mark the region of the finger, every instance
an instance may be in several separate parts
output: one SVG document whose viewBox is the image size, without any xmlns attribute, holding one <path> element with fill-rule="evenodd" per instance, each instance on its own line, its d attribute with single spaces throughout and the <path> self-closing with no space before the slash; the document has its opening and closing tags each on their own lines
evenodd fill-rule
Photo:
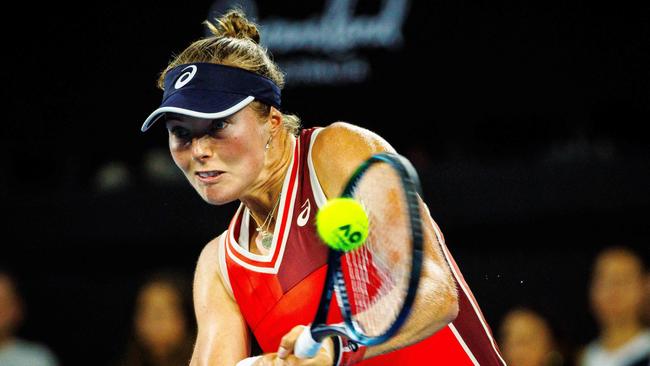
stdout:
<svg viewBox="0 0 650 366">
<path fill-rule="evenodd" d="M 276 354 L 272 353 L 270 354 L 266 354 L 258 358 L 254 364 L 254 366 L 273 366 L 277 364 L 275 362 L 276 358 Z"/>
<path fill-rule="evenodd" d="M 285 359 L 277 359 L 277 361 L 284 362 L 280 365 L 287 366 L 330 366 L 334 363 L 332 359 L 328 354 L 319 353 L 313 358 L 303 359 L 299 358 L 294 355 L 290 355 Z"/>
<path fill-rule="evenodd" d="M 296 340 L 306 326 L 300 325 L 295 327 L 281 339 L 280 345 L 277 354 L 280 359 L 285 359 L 289 354 L 293 353 L 293 351 Z"/>
<path fill-rule="evenodd" d="M 240 361 L 235 365 L 237 366 L 254 366 L 259 358 L 261 358 L 261 356 L 255 356 L 253 357 L 249 357 Z"/>
</svg>

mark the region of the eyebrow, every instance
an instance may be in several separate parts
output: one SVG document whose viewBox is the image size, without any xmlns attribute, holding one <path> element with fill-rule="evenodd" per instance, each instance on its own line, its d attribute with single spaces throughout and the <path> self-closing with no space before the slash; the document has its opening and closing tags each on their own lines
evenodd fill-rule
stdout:
<svg viewBox="0 0 650 366">
<path fill-rule="evenodd" d="M 182 120 L 182 118 L 183 116 L 178 114 L 172 113 L 165 113 L 163 117 L 162 117 L 164 121 L 171 120 L 169 119 L 178 120 Z"/>
<path fill-rule="evenodd" d="M 182 115 L 169 115 L 165 117 L 164 118 L 164 123 L 167 124 L 171 123 L 176 124 L 188 123 L 187 120 L 184 119 Z"/>
</svg>

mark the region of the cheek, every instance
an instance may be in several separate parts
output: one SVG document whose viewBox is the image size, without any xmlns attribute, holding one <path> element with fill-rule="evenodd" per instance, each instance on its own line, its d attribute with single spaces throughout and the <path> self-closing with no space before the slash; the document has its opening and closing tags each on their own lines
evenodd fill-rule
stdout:
<svg viewBox="0 0 650 366">
<path fill-rule="evenodd" d="M 246 137 L 233 136 L 222 144 L 218 150 L 218 159 L 220 162 L 220 166 L 228 172 L 227 178 L 220 184 L 215 185 L 205 189 L 202 186 L 199 192 L 206 201 L 212 204 L 220 205 L 237 199 L 249 189 L 258 180 L 263 169 L 265 160 L 263 147 Z"/>
<path fill-rule="evenodd" d="M 170 153 L 173 160 L 177 167 L 184 172 L 186 172 L 189 166 L 190 156 L 188 150 L 182 150 L 174 148 L 170 142 Z"/>
<path fill-rule="evenodd" d="M 250 175 L 257 175 L 263 166 L 264 162 L 264 149 L 256 144 L 257 141 L 249 138 L 235 137 L 230 141 L 232 142 L 223 148 L 221 156 L 227 161 L 229 161 L 235 164 L 240 172 L 247 176 Z"/>
</svg>

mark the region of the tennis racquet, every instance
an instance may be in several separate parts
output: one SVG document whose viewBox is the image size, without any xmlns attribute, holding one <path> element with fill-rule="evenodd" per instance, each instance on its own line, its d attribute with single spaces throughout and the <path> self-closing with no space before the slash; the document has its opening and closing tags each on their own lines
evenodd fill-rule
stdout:
<svg viewBox="0 0 650 366">
<path fill-rule="evenodd" d="M 341 196 L 354 198 L 364 207 L 369 219 L 369 234 L 363 246 L 344 253 L 330 248 L 326 278 L 318 310 L 312 323 L 299 335 L 293 353 L 300 358 L 310 358 L 316 355 L 324 339 L 330 336 L 343 336 L 356 343 L 366 346 L 372 346 L 385 342 L 395 335 L 407 318 L 416 295 L 421 272 L 423 235 L 418 194 L 422 194 L 419 179 L 415 170 L 408 160 L 400 155 L 389 153 L 380 153 L 373 156 L 360 165 L 351 177 Z M 343 323 L 327 325 L 330 301 L 334 293 L 343 318 Z"/>
</svg>

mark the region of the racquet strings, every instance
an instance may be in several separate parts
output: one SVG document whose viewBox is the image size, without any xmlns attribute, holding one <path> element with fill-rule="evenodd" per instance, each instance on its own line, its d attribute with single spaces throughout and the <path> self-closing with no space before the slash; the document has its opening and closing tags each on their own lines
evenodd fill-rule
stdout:
<svg viewBox="0 0 650 366">
<path fill-rule="evenodd" d="M 383 335 L 396 320 L 403 306 L 408 290 L 412 264 L 412 243 L 411 228 L 405 194 L 399 174 L 387 163 L 375 163 L 363 175 L 357 183 L 352 195 L 365 209 L 369 219 L 369 232 L 365 245 L 344 255 L 341 263 L 351 310 L 353 323 L 357 331 L 371 337 Z"/>
</svg>

